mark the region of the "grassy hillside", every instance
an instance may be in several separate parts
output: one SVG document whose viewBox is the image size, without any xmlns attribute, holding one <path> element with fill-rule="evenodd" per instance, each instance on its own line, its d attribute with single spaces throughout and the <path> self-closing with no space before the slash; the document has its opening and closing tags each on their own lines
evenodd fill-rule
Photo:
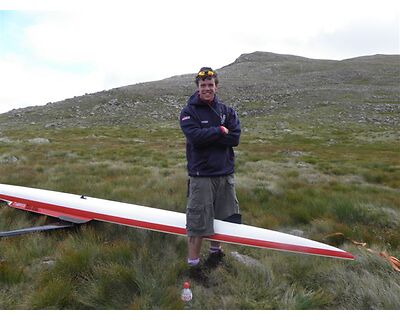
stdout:
<svg viewBox="0 0 400 320">
<path fill-rule="evenodd" d="M 313 109 L 272 110 L 267 115 L 242 116 L 243 137 L 237 151 L 237 191 L 245 224 L 300 234 L 308 238 L 325 242 L 334 241 L 326 236 L 339 231 L 349 238 L 367 243 L 368 247 L 400 258 L 400 152 L 396 145 L 399 140 L 398 129 L 389 123 L 359 122 L 346 117 L 341 121 L 330 121 L 339 115 L 334 107 L 322 106 L 318 113 Z M 185 276 L 186 238 L 102 223 L 92 223 L 73 230 L 34 234 L 0 240 L 0 309 L 180 309 L 184 307 L 178 296 Z M 0 182 L 74 193 L 184 212 L 186 200 L 185 141 L 176 121 L 162 121 L 147 125 L 142 123 L 122 126 L 97 126 L 85 128 L 44 128 L 40 125 L 0 130 Z M 231 245 L 224 246 L 227 256 L 224 264 L 210 274 L 210 288 L 192 283 L 194 296 L 192 308 L 199 309 L 400 309 L 400 277 L 382 257 L 346 241 L 334 243 L 357 256 L 355 262 L 277 252 Z M 51 219 L 0 205 L 0 230 L 43 224 Z M 258 260 L 258 264 L 246 265 L 231 256 L 232 251 Z M 389 115 L 393 119 L 399 116 L 398 110 Z"/>
<path fill-rule="evenodd" d="M 392 125 L 400 125 L 397 111 L 399 106 L 400 55 L 379 55 L 362 57 L 340 61 L 309 59 L 301 57 L 260 52 L 242 55 L 231 64 L 217 70 L 220 77 L 220 96 L 224 102 L 234 107 L 241 114 L 252 116 L 269 116 L 273 114 L 283 115 L 282 110 L 298 113 L 300 117 L 313 111 L 317 116 L 325 113 L 326 109 L 334 109 L 333 118 L 317 117 L 318 121 L 335 121 L 372 122 L 383 125 L 392 120 Z M 57 102 L 50 102 L 46 105 L 14 110 L 0 116 L 0 128 L 13 128 L 19 126 L 39 126 L 43 128 L 61 128 L 102 126 L 141 125 L 160 123 L 166 120 L 175 120 L 182 106 L 194 90 L 194 74 L 187 74 L 173 77 L 159 81 L 137 84 L 71 98 Z"/>
<path fill-rule="evenodd" d="M 244 223 L 295 234 L 341 247 L 357 256 L 355 261 L 345 261 L 229 245 L 225 246 L 226 258 L 224 264 L 210 274 L 210 287 L 192 283 L 194 296 L 191 308 L 202 309 L 400 309 L 400 278 L 379 251 L 400 258 L 400 107 L 400 56 L 377 55 L 340 61 L 320 60 L 261 52 L 241 56 L 231 64 L 218 70 L 221 80 L 220 97 L 238 111 L 243 131 L 236 164 L 237 191 Z M 193 75 L 182 75 L 163 80 L 124 87 L 13 111 L 0 115 L 0 183 L 42 188 L 184 212 L 186 203 L 185 141 L 177 122 L 180 109 L 194 89 Z M 185 307 L 179 298 L 186 268 L 186 238 L 98 222 L 75 229 L 0 239 L 0 309 L 181 309 Z M 16 210 L 0 203 L 0 231 L 48 223 L 50 218 Z M 243 264 L 237 255 L 253 260 L 253 264 Z M 346 238 L 366 243 L 366 247 L 357 246 Z M 331 237 L 340 232 L 343 236 Z"/>
</svg>

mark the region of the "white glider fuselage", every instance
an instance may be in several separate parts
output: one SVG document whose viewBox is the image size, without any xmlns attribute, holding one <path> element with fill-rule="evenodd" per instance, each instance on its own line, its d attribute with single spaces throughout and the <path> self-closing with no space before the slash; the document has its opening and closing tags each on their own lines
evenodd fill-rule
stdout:
<svg viewBox="0 0 400 320">
<path fill-rule="evenodd" d="M 14 208 L 38 213 L 77 223 L 82 223 L 94 220 L 107 222 L 179 235 L 186 235 L 186 215 L 181 213 L 114 201 L 40 189 L 0 184 L 0 200 L 6 201 L 8 205 Z M 354 259 L 353 255 L 338 248 L 315 241 L 296 236 L 261 228 L 215 220 L 214 225 L 215 234 L 204 239 L 217 240 L 223 242 L 270 249 L 339 258 L 346 259 Z"/>
</svg>

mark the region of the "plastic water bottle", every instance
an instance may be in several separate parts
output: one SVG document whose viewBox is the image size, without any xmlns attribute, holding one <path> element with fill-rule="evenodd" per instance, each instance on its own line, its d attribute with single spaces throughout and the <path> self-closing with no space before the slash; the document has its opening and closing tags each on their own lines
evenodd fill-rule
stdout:
<svg viewBox="0 0 400 320">
<path fill-rule="evenodd" d="M 188 306 L 188 303 L 192 300 L 193 296 L 192 291 L 191 291 L 189 282 L 184 282 L 182 291 L 181 292 L 181 299 L 184 303 L 185 301 L 186 306 Z"/>
</svg>

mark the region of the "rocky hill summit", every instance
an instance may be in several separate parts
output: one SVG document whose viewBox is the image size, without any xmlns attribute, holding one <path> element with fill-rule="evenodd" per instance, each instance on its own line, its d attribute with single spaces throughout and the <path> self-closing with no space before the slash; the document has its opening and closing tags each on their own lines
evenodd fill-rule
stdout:
<svg viewBox="0 0 400 320">
<path fill-rule="evenodd" d="M 398 126 L 400 122 L 400 55 L 373 55 L 337 61 L 312 59 L 297 56 L 277 54 L 266 52 L 256 52 L 248 54 L 243 54 L 232 63 L 219 69 L 220 84 L 219 97 L 226 103 L 234 107 L 242 117 L 262 116 L 279 112 L 294 112 L 300 117 L 306 117 L 308 113 L 320 112 L 322 121 L 341 121 L 370 122 L 381 125 Z M 36 106 L 13 110 L 0 116 L 0 127 L 5 128 L 27 125 L 36 125 L 49 128 L 79 127 L 121 125 L 135 125 L 177 119 L 179 112 L 195 89 L 194 80 L 195 74 L 186 74 L 171 77 L 163 80 L 131 85 L 68 99 L 40 106 Z"/>
</svg>

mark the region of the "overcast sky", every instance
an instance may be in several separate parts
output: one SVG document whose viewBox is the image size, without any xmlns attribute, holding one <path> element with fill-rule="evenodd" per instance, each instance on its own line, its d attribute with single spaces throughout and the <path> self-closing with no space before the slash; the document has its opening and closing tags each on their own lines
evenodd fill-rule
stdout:
<svg viewBox="0 0 400 320">
<path fill-rule="evenodd" d="M 84 94 L 136 83 L 162 79 L 174 75 L 197 72 L 201 66 L 219 68 L 234 61 L 240 54 L 261 51 L 297 55 L 311 58 L 339 60 L 359 56 L 377 54 L 400 54 L 400 0 L 240 0 L 194 0 L 97 1 L 71 0 L 67 1 L 33 0 L 0 0 L 0 113 L 16 108 L 44 104 Z"/>
</svg>

